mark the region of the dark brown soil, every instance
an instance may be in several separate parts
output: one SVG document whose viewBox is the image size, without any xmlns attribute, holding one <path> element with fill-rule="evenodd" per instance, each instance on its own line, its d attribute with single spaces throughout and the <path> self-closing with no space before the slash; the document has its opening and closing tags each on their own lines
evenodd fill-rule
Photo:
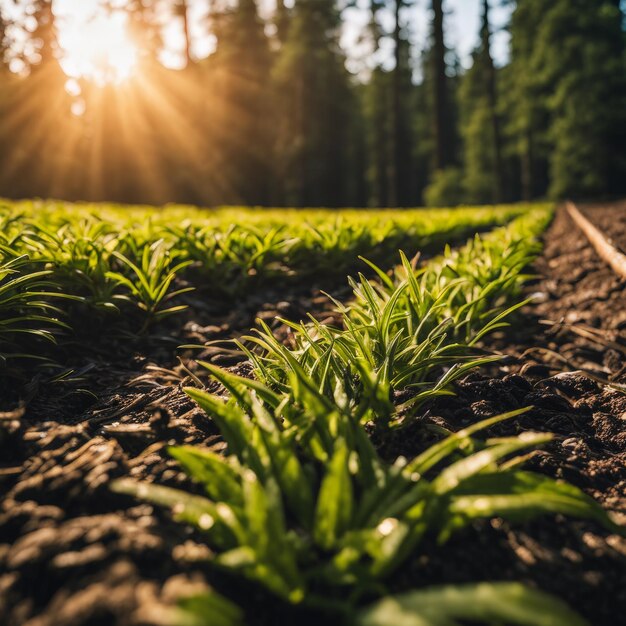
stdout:
<svg viewBox="0 0 626 626">
<path fill-rule="evenodd" d="M 528 467 L 575 484 L 602 503 L 622 523 L 626 523 L 626 394 L 599 381 L 620 383 L 626 381 L 626 286 L 604 265 L 564 211 L 560 211 L 545 237 L 545 250 L 534 266 L 539 278 L 527 287 L 528 295 L 534 295 L 536 303 L 523 311 L 524 319 L 493 344 L 509 356 L 495 377 L 474 373 L 457 385 L 458 396 L 440 400 L 430 407 L 423 419 L 456 430 L 479 419 L 532 404 L 536 409 L 512 422 L 507 422 L 489 434 L 501 436 L 530 430 L 554 432 L 556 440 L 532 459 Z M 475 525 L 470 532 L 460 534 L 442 549 L 433 545 L 400 574 L 397 583 L 406 590 L 417 583 L 467 582 L 480 579 L 524 581 L 562 597 L 595 625 L 626 625 L 626 539 L 606 533 L 596 525 L 559 518 L 512 526 L 500 521 Z M 587 213 L 616 240 L 624 234 L 626 204 L 593 208 Z M 421 446 L 424 430 L 419 423 L 412 430 L 415 440 L 405 431 L 398 442 L 387 441 L 392 456 L 402 450 L 405 454 Z"/>
<path fill-rule="evenodd" d="M 112 494 L 107 485 L 112 478 L 127 475 L 175 487 L 188 482 L 166 451 L 167 445 L 189 443 L 223 448 L 212 422 L 183 394 L 182 387 L 191 383 L 188 367 L 210 388 L 211 383 L 194 360 L 185 359 L 185 368 L 172 358 L 174 354 L 210 361 L 226 367 L 240 362 L 242 357 L 212 346 L 197 350 L 174 350 L 179 343 L 197 344 L 239 336 L 261 319 L 280 331 L 276 316 L 299 320 L 312 310 L 320 320 L 336 315 L 333 306 L 317 287 L 296 287 L 285 290 L 268 288 L 262 297 L 253 294 L 228 308 L 194 294 L 180 330 L 180 318 L 151 336 L 136 341 L 115 334 L 89 347 L 83 358 L 77 345 L 76 374 L 56 383 L 40 375 L 27 385 L 27 404 L 16 408 L 10 381 L 0 381 L 0 433 L 0 624 L 11 626 L 87 626 L 153 623 L 151 610 L 158 616 L 159 601 L 175 598 L 178 589 L 188 589 L 195 579 L 206 580 L 206 564 L 195 565 L 208 554 L 200 535 L 173 522 L 167 512 L 144 505 L 129 505 L 129 500 Z M 346 299 L 350 290 L 345 286 L 329 285 L 335 298 Z M 177 332 L 178 336 L 174 342 L 166 335 Z"/>
<path fill-rule="evenodd" d="M 188 372 L 171 362 L 171 346 L 166 342 L 146 357 L 141 344 L 130 347 L 119 340 L 120 358 L 113 365 L 104 358 L 85 374 L 84 387 L 98 390 L 98 401 L 73 383 L 32 383 L 32 400 L 26 408 L 0 412 L 0 487 L 4 496 L 0 510 L 0 623 L 10 626 L 93 626 L 153 624 L 161 604 L 171 602 L 181 591 L 208 581 L 226 585 L 203 561 L 211 556 L 198 533 L 172 522 L 168 513 L 110 493 L 108 480 L 123 474 L 172 486 L 188 483 L 166 452 L 167 443 L 192 443 L 223 447 L 212 423 L 181 391 Z M 489 415 L 532 404 L 536 409 L 516 421 L 498 427 L 497 434 L 537 430 L 554 432 L 556 440 L 530 461 L 531 468 L 578 484 L 626 523 L 626 395 L 600 382 L 626 382 L 626 288 L 603 264 L 565 214 L 560 212 L 546 236 L 545 254 L 535 264 L 538 277 L 526 290 L 537 297 L 511 333 L 493 339 L 493 346 L 508 355 L 497 370 L 471 375 L 457 385 L 458 396 L 433 403 L 413 427 L 380 443 L 381 452 L 392 457 L 400 453 L 412 455 L 430 443 L 423 423 L 432 422 L 456 429 Z M 390 583 L 392 591 L 441 582 L 492 580 L 521 580 L 562 597 L 597 626 L 626 624 L 626 541 L 592 524 L 558 518 L 511 526 L 500 521 L 476 525 L 441 548 L 427 542 Z M 319 292 L 308 289 L 245 302 L 227 317 L 213 311 L 189 317 L 182 341 L 198 343 L 247 331 L 258 314 L 271 321 L 277 314 L 297 319 L 310 309 L 323 318 L 333 313 Z M 626 209 L 622 206 L 588 208 L 590 217 L 614 229 L 617 240 Z M 263 595 L 246 588 L 252 623 L 272 623 L 263 609 Z M 207 350 L 203 356 L 231 366 L 238 358 Z M 294 622 L 274 615 L 274 624 Z"/>
<path fill-rule="evenodd" d="M 583 207 L 584 211 L 589 219 L 604 233 L 608 234 L 608 238 L 611 244 L 621 250 L 621 252 L 626 253 L 626 202 L 623 201 L 607 207 L 606 205 L 587 205 Z"/>
</svg>

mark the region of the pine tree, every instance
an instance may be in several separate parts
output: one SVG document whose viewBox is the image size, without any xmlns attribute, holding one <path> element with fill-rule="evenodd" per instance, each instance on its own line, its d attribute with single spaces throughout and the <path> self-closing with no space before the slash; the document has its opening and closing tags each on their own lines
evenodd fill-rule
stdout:
<svg viewBox="0 0 626 626">
<path fill-rule="evenodd" d="M 175 14 L 181 19 L 184 42 L 184 47 L 183 52 L 185 60 L 185 66 L 188 67 L 193 63 L 192 54 L 192 41 L 190 28 L 190 24 L 188 0 L 175 0 L 174 9 Z"/>
<path fill-rule="evenodd" d="M 520 185 L 523 199 L 528 200 L 546 193 L 548 181 L 547 176 L 549 148 L 547 137 L 548 126 L 547 93 L 542 92 L 536 76 L 537 68 L 533 66 L 537 33 L 540 29 L 542 18 L 552 5 L 551 0 L 523 0 L 517 3 L 510 25 L 511 39 L 511 62 L 504 72 L 505 87 L 503 91 L 507 113 L 507 122 L 505 131 L 508 136 L 512 151 L 518 158 L 520 170 Z"/>
<path fill-rule="evenodd" d="M 287 39 L 291 18 L 291 10 L 286 5 L 284 0 L 278 0 L 274 17 L 274 25 L 276 29 L 275 37 L 279 46 L 283 45 Z"/>
<path fill-rule="evenodd" d="M 424 75 L 424 82 L 420 99 L 428 112 L 428 117 L 426 121 L 421 111 L 417 113 L 418 125 L 430 136 L 427 144 L 429 148 L 429 176 L 423 194 L 430 204 L 439 205 L 454 204 L 460 202 L 458 198 L 462 175 L 458 167 L 458 113 L 456 102 L 459 83 L 460 63 L 458 57 L 454 56 L 453 62 L 448 63 L 448 57 L 453 56 L 445 44 L 444 29 L 445 14 L 442 0 L 432 0 L 433 17 L 430 27 L 430 41 L 422 56 Z M 426 153 L 422 150 L 422 159 Z M 421 132 L 419 138 L 423 141 Z"/>
<path fill-rule="evenodd" d="M 503 197 L 503 164 L 501 131 L 495 66 L 491 52 L 491 26 L 489 16 L 489 0 L 483 0 L 483 11 L 481 33 L 480 59 L 485 71 L 484 84 L 485 90 L 487 94 L 492 133 L 491 135 L 493 154 L 493 201 L 497 203 L 501 202 Z"/>
<path fill-rule="evenodd" d="M 622 16 L 614 0 L 519 0 L 512 21 L 512 63 L 508 72 L 509 84 L 507 88 L 511 122 L 508 130 L 515 142 L 521 159 L 524 196 L 529 197 L 549 192 L 553 197 L 588 196 L 623 190 L 626 171 L 623 154 L 626 102 L 624 55 L 624 39 L 621 27 Z"/>
<path fill-rule="evenodd" d="M 435 144 L 434 161 L 435 170 L 441 170 L 448 166 L 451 161 L 449 134 L 447 128 L 448 102 L 448 93 L 445 56 L 446 50 L 444 36 L 444 21 L 443 0 L 432 0 L 433 19 L 432 24 L 432 56 L 433 103 Z"/>
<path fill-rule="evenodd" d="M 551 41 L 554 47 L 550 52 L 548 45 L 539 51 L 537 63 L 545 63 L 543 80 L 554 88 L 548 103 L 552 120 L 549 135 L 554 148 L 550 161 L 551 182 L 549 192 L 553 197 L 576 196 L 597 196 L 608 192 L 617 193 L 626 189 L 626 165 L 623 148 L 626 137 L 626 68 L 624 62 L 624 37 L 621 28 L 621 14 L 613 1 L 601 0 L 562 0 L 552 6 L 542 25 L 542 34 L 546 42 Z"/>
<path fill-rule="evenodd" d="M 395 4 L 393 37 L 394 45 L 394 67 L 392 75 L 392 107 L 391 112 L 392 126 L 391 143 L 393 147 L 391 165 L 391 175 L 389 183 L 390 193 L 389 204 L 399 206 L 405 206 L 415 203 L 416 199 L 414 189 L 411 184 L 413 131 L 411 121 L 414 104 L 412 78 L 412 69 L 410 63 L 410 46 L 402 22 L 402 9 L 411 4 L 405 0 L 396 0 Z"/>
<path fill-rule="evenodd" d="M 9 57 L 9 52 L 11 48 L 11 40 L 8 33 L 9 22 L 2 7 L 0 5 L 0 75 L 5 73 L 8 69 L 10 60 Z"/>
<path fill-rule="evenodd" d="M 389 114 L 391 107 L 389 96 L 391 92 L 391 74 L 380 67 L 376 67 L 372 72 L 368 82 L 363 89 L 363 108 L 367 131 L 367 151 L 368 155 L 366 176 L 369 190 L 369 205 L 374 206 L 389 206 L 394 203 L 389 188 L 390 177 L 389 166 L 393 161 L 390 138 L 392 137 L 391 118 Z"/>
<path fill-rule="evenodd" d="M 345 172 L 350 170 L 350 141 L 354 131 L 352 113 L 358 105 L 354 92 L 351 88 L 343 54 L 339 46 L 339 13 L 333 0 L 298 0 L 294 6 L 287 38 L 280 50 L 274 77 L 278 131 L 276 151 L 278 163 L 278 175 L 282 182 L 284 202 L 301 206 L 347 205 L 347 190 L 350 185 Z"/>
<path fill-rule="evenodd" d="M 471 68 L 462 78 L 459 93 L 460 129 L 463 140 L 464 166 L 464 184 L 467 194 L 467 201 L 475 203 L 494 202 L 501 202 L 503 197 L 503 163 L 501 127 L 496 78 L 496 72 L 490 50 L 490 41 L 489 4 L 488 0 L 483 0 L 483 9 L 480 44 L 473 54 L 473 63 Z"/>
<path fill-rule="evenodd" d="M 220 167 L 224 182 L 223 192 L 227 203 L 243 203 L 266 204 L 270 201 L 271 173 L 271 136 L 273 124 L 269 86 L 273 60 L 263 23 L 259 17 L 255 0 L 240 0 L 236 6 L 221 13 L 216 21 L 214 33 L 217 38 L 217 48 L 206 64 L 209 69 L 209 88 L 212 95 L 210 110 L 210 134 L 221 159 Z"/>
<path fill-rule="evenodd" d="M 375 66 L 368 81 L 363 90 L 363 109 L 367 130 L 368 169 L 366 174 L 370 190 L 370 204 L 377 206 L 402 206 L 415 205 L 419 197 L 415 183 L 413 155 L 414 145 L 413 119 L 415 108 L 415 88 L 412 81 L 411 50 L 403 18 L 403 10 L 411 3 L 400 0 L 395 5 L 393 30 L 384 32 L 379 20 L 379 13 L 383 6 L 376 1 L 370 3 L 370 18 L 365 35 L 370 45 L 370 54 L 376 57 L 383 39 L 387 38 L 393 43 L 394 55 L 394 68 L 386 71 L 381 65 Z"/>
</svg>

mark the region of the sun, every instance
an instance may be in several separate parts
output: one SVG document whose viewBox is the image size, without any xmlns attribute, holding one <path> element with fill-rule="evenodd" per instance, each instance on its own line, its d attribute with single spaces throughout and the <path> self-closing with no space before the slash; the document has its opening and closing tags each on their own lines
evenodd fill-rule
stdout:
<svg viewBox="0 0 626 626">
<path fill-rule="evenodd" d="M 92 15 L 89 19 L 67 22 L 59 31 L 59 43 L 62 50 L 61 64 L 67 75 L 74 78 L 84 78 L 100 84 L 111 83 L 121 83 L 131 78 L 136 68 L 138 53 L 136 46 L 128 35 L 126 14 L 119 12 L 108 14 L 104 13 Z"/>
</svg>

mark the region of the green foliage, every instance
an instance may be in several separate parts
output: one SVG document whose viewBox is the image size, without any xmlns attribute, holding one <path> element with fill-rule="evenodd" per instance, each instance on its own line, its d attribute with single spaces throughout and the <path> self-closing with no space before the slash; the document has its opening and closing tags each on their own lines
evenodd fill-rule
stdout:
<svg viewBox="0 0 626 626">
<path fill-rule="evenodd" d="M 357 102 L 350 87 L 350 76 L 345 67 L 345 57 L 339 45 L 340 17 L 338 6 L 333 0 L 307 0 L 295 4 L 290 14 L 289 27 L 277 57 L 272 80 L 277 125 L 275 152 L 278 185 L 277 194 L 286 205 L 307 207 L 322 206 L 344 206 L 350 203 L 347 164 L 351 162 L 350 145 L 358 140 L 354 128 L 353 115 Z"/>
<path fill-rule="evenodd" d="M 410 338 L 419 336 L 420 323 L 435 329 L 426 334 L 438 336 L 439 317 L 464 308 L 478 313 L 476 318 L 457 312 L 458 334 L 475 338 L 500 324 L 508 309 L 477 306 L 478 302 L 510 298 L 523 279 L 521 270 L 536 249 L 530 237 L 548 224 L 550 210 L 540 209 L 453 254 L 434 260 L 427 270 L 416 272 L 406 257 L 393 277 L 376 268 L 382 283 L 377 288 L 363 278 L 353 284 L 357 301 L 350 307 L 342 307 L 346 330 L 332 329 L 317 323 L 292 327 L 301 335 L 294 350 L 281 346 L 265 328 L 256 341 L 266 350 L 261 356 L 249 351 L 259 378 L 246 378 L 208 364 L 203 364 L 228 394 L 227 398 L 191 387 L 185 391 L 214 421 L 228 447 L 224 455 L 188 446 L 171 448 L 171 452 L 191 478 L 203 488 L 205 496 L 128 479 L 114 480 L 112 489 L 170 508 L 177 519 L 201 529 L 214 553 L 213 565 L 236 572 L 266 589 L 282 602 L 308 611 L 322 609 L 340 624 L 360 626 L 389 623 L 448 625 L 469 619 L 488 623 L 549 624 L 583 623 L 561 603 L 522 586 L 510 584 L 426 589 L 364 605 L 387 591 L 383 582 L 430 539 L 442 544 L 476 519 L 500 517 L 516 522 L 556 512 L 594 520 L 617 532 L 622 532 L 597 503 L 573 486 L 520 468 L 529 452 L 551 440 L 549 433 L 525 433 L 516 437 L 480 439 L 477 433 L 527 412 L 527 408 L 491 418 L 445 437 L 410 460 L 399 456 L 392 464 L 382 459 L 367 436 L 366 424 L 392 424 L 398 417 L 389 392 L 389 380 L 408 385 L 432 355 Z M 188 620 L 212 619 L 214 598 L 208 596 L 205 605 L 186 605 Z M 442 387 L 441 381 L 430 380 L 417 387 L 425 394 Z M 495 281 L 493 293 L 480 293 L 482 280 Z M 408 326 L 413 330 L 404 346 L 400 340 Z M 443 301 L 432 297 L 431 289 L 438 289 Z"/>
<path fill-rule="evenodd" d="M 463 161 L 464 177 L 463 184 L 466 191 L 465 202 L 500 202 L 504 194 L 503 183 L 502 135 L 501 130 L 501 96 L 499 88 L 500 81 L 495 68 L 491 52 L 491 42 L 490 5 L 489 0 L 482 0 L 483 10 L 480 43 L 472 55 L 473 65 L 462 78 L 458 93 L 459 109 L 459 125 L 463 143 Z"/>
<path fill-rule="evenodd" d="M 41 358 L 41 348 L 37 347 L 40 340 L 55 342 L 55 330 L 66 326 L 58 317 L 60 310 L 50 301 L 63 295 L 53 292 L 55 285 L 49 278 L 52 272 L 35 268 L 26 255 L 5 259 L 0 253 L 0 371 L 11 359 L 34 359 Z"/>
<path fill-rule="evenodd" d="M 445 254 L 417 271 L 403 254 L 402 263 L 391 277 L 369 261 L 379 280 L 372 283 L 361 274 L 357 281 L 351 280 L 354 297 L 349 307 L 336 303 L 343 321 L 338 329 L 312 320 L 309 324 L 285 322 L 292 330 L 291 349 L 277 341 L 264 323 L 255 335 L 244 336 L 239 343 L 254 365 L 256 374 L 265 384 L 286 393 L 292 384 L 291 376 L 304 377 L 330 400 L 340 403 L 353 403 L 357 414 L 365 416 L 364 406 L 381 406 L 383 414 L 392 416 L 391 423 L 377 422 L 380 427 L 408 424 L 416 409 L 429 399 L 450 393 L 450 384 L 471 369 L 492 359 L 478 356 L 470 349 L 486 334 L 507 325 L 504 319 L 520 305 L 508 305 L 518 294 L 520 286 L 526 278 L 523 271 L 540 249 L 536 240 L 551 218 L 551 211 L 545 206 L 518 218 L 509 225 L 484 236 L 478 236 L 455 252 L 447 249 Z M 410 396 L 396 412 L 389 408 L 396 393 L 410 390 Z"/>
<path fill-rule="evenodd" d="M 622 14 L 616 3 L 605 0 L 583 3 L 560 2 L 551 9 L 542 25 L 542 33 L 546 41 L 558 41 L 558 53 L 542 47 L 537 53 L 546 66 L 541 78 L 554 89 L 547 102 L 553 120 L 549 135 L 554 147 L 551 160 L 551 179 L 550 192 L 554 197 L 595 195 L 614 190 L 626 162 L 618 147 L 626 138 L 624 130 L 626 123 L 626 65 L 623 57 L 624 37 L 621 25 Z"/>
<path fill-rule="evenodd" d="M 5 297 L 0 353 L 54 358 L 53 339 L 59 339 L 62 328 L 66 339 L 72 340 L 72 327 L 143 334 L 160 321 L 185 309 L 181 296 L 196 286 L 202 288 L 202 297 L 233 302 L 254 287 L 263 288 L 278 278 L 294 282 L 313 276 L 323 279 L 353 267 L 357 255 L 375 249 L 375 260 L 386 264 L 399 246 L 427 249 L 440 248 L 446 241 L 489 226 L 503 224 L 523 212 L 525 208 L 511 207 L 438 211 L 316 211 L 228 209 L 204 211 L 190 207 L 171 207 L 158 211 L 153 208 L 24 201 L 0 204 L 0 259 Z"/>
<path fill-rule="evenodd" d="M 376 250 L 373 261 L 386 262 L 399 247 L 423 248 L 443 245 L 447 241 L 478 229 L 505 223 L 522 212 L 525 208 L 509 207 L 439 211 L 387 211 L 383 213 L 352 210 L 332 211 L 322 210 L 310 211 L 230 209 L 204 211 L 190 207 L 172 207 L 159 211 L 149 208 L 132 208 L 115 205 L 81 205 L 23 202 L 0 207 L 0 219 L 7 222 L 7 246 L 16 254 L 27 254 L 52 268 L 56 279 L 67 288 L 86 298 L 89 303 L 102 309 L 115 304 L 120 277 L 140 283 L 139 275 L 156 271 L 167 274 L 164 264 L 167 257 L 177 264 L 176 275 L 183 273 L 222 297 L 238 297 L 256 282 L 270 281 L 279 276 L 284 279 L 348 271 L 357 256 Z M 144 297 L 150 298 L 144 285 Z M 154 252 L 144 251 L 154 245 Z"/>
<path fill-rule="evenodd" d="M 624 141 L 626 84 L 624 65 L 624 43 L 621 11 L 612 0 L 568 1 L 526 0 L 518 4 L 512 19 L 512 57 L 507 97 L 510 114 L 509 131 L 526 172 L 527 185 L 532 193 L 545 192 L 547 177 L 538 175 L 543 163 L 549 163 L 549 192 L 553 197 L 588 196 L 623 189 L 624 160 L 618 147 Z"/>
<path fill-rule="evenodd" d="M 431 588 L 423 591 L 414 591 L 395 597 L 386 598 L 361 613 L 356 622 L 359 626 L 387 626 L 394 624 L 405 626 L 456 626 L 468 621 L 486 623 L 501 623 L 534 626 L 581 626 L 586 623 L 561 602 L 547 595 L 515 583 L 482 583 L 477 585 L 464 585 Z"/>
<path fill-rule="evenodd" d="M 465 106 L 461 108 L 467 116 L 465 123 L 462 129 L 464 144 L 464 159 L 465 167 L 462 174 L 463 178 L 462 186 L 465 191 L 464 201 L 469 202 L 476 202 L 487 203 L 493 201 L 494 175 L 493 151 L 489 148 L 489 141 L 491 134 L 489 130 L 491 122 L 489 108 L 478 106 L 470 113 Z"/>
<path fill-rule="evenodd" d="M 460 626 L 468 620 L 477 623 L 500 624 L 504 623 L 522 626 L 584 626 L 586 622 L 559 600 L 540 592 L 516 583 L 480 583 L 437 587 L 386 597 L 345 619 L 346 626 Z M 219 626 L 241 626 L 245 623 L 242 612 L 216 593 L 213 592 L 184 599 L 179 609 L 170 609 L 164 621 L 179 626 L 204 626 L 208 624 Z"/>
<path fill-rule="evenodd" d="M 161 605 L 151 616 L 151 623 L 163 625 L 190 626 L 232 626 L 245 626 L 244 612 L 236 605 L 213 590 L 188 596 L 180 600 L 179 605 L 173 607 Z"/>
<path fill-rule="evenodd" d="M 426 206 L 435 207 L 450 206 L 459 205 L 465 202 L 466 195 L 463 183 L 463 174 L 462 170 L 456 167 L 448 167 L 445 169 L 435 171 L 429 184 L 424 191 L 424 199 Z"/>
<path fill-rule="evenodd" d="M 190 265 L 192 261 L 185 261 L 172 266 L 171 259 L 171 254 L 163 240 L 159 240 L 150 245 L 144 245 L 140 264 L 135 263 L 119 252 L 114 251 L 112 255 L 132 272 L 131 277 L 126 277 L 123 273 L 111 271 L 106 273 L 106 277 L 115 281 L 128 289 L 130 296 L 113 296 L 118 299 L 124 298 L 129 301 L 136 303 L 139 308 L 145 312 L 145 320 L 140 332 L 144 332 L 150 323 L 186 309 L 184 305 L 173 306 L 162 308 L 163 304 L 179 295 L 194 290 L 190 287 L 173 290 L 169 289 L 178 273 Z"/>
<path fill-rule="evenodd" d="M 216 553 L 214 565 L 232 570 L 264 586 L 286 602 L 314 607 L 333 602 L 359 604 L 370 589 L 400 566 L 427 537 L 435 536 L 440 544 L 475 519 L 501 516 L 515 521 L 558 512 L 597 520 L 613 529 L 617 529 L 598 505 L 576 488 L 517 468 L 527 452 L 549 441 L 550 435 L 529 433 L 518 437 L 482 441 L 473 436 L 480 430 L 523 413 L 526 409 L 487 420 L 446 438 L 408 462 L 401 457 L 390 466 L 379 457 L 352 411 L 328 400 L 311 386 L 306 377 L 292 376 L 291 394 L 276 394 L 259 383 L 211 367 L 212 374 L 233 394 L 228 402 L 195 388 L 186 391 L 216 422 L 229 449 L 225 457 L 199 448 L 172 448 L 172 453 L 190 475 L 204 487 L 208 497 L 192 496 L 183 491 L 121 479 L 114 482 L 112 489 L 172 508 L 177 519 L 199 527 Z M 370 420 L 387 419 L 378 409 L 367 408 Z M 468 609 L 458 617 L 477 616 Z M 484 616 L 496 616 L 483 607 Z M 517 604 L 521 606 L 525 597 L 522 593 Z M 551 609 L 558 615 L 556 602 Z"/>
</svg>

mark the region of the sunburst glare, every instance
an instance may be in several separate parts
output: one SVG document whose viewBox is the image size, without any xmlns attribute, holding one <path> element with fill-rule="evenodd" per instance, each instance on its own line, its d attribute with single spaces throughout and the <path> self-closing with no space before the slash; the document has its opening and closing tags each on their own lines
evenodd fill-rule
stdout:
<svg viewBox="0 0 626 626">
<path fill-rule="evenodd" d="M 119 11 L 111 14 L 96 14 L 86 21 L 68 21 L 60 31 L 59 42 L 63 51 L 61 62 L 66 73 L 72 77 L 89 79 L 100 84 L 109 83 L 121 83 L 132 76 L 136 67 L 138 54 L 137 48 L 129 36 L 127 26 L 127 16 Z"/>
</svg>

